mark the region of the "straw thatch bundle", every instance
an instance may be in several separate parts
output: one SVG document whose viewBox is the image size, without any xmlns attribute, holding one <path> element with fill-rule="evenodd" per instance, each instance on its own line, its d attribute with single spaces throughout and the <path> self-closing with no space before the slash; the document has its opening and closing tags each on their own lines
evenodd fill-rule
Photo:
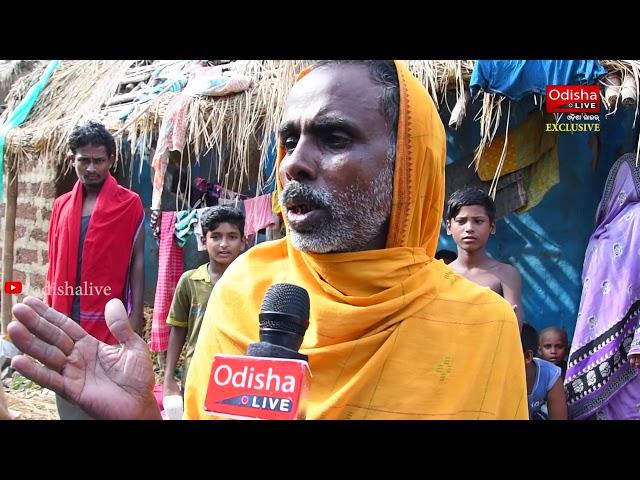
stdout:
<svg viewBox="0 0 640 480">
<path fill-rule="evenodd" d="M 3 103 L 11 87 L 17 79 L 31 71 L 36 67 L 39 62 L 35 60 L 0 60 L 0 103 Z"/>
<path fill-rule="evenodd" d="M 25 122 L 18 128 L 10 131 L 7 136 L 5 156 L 14 155 L 20 165 L 20 161 L 36 154 L 45 161 L 44 169 L 63 164 L 67 155 L 66 141 L 73 127 L 79 122 L 97 116 L 106 99 L 112 96 L 121 78 L 134 61 L 64 61 L 54 73 Z M 25 95 L 29 88 L 39 79 L 47 64 L 44 62 L 30 74 L 23 77 L 12 87 L 8 100 L 8 109 L 14 109 Z"/>
<path fill-rule="evenodd" d="M 605 104 L 612 114 L 616 112 L 620 100 L 624 101 L 624 88 L 621 86 L 628 85 L 633 95 L 635 105 L 634 128 L 638 116 L 639 108 L 638 104 L 640 100 L 640 60 L 601 60 L 602 65 L 610 72 L 618 72 L 620 77 L 621 85 L 614 105 L 609 105 L 605 97 Z M 638 164 L 640 156 L 640 135 L 639 137 L 636 150 L 636 165 Z"/>
</svg>

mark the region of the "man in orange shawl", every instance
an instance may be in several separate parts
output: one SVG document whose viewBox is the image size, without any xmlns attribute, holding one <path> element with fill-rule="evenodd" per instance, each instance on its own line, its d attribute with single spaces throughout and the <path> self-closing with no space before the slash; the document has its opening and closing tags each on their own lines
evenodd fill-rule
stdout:
<svg viewBox="0 0 640 480">
<path fill-rule="evenodd" d="M 265 292 L 273 283 L 286 282 L 304 287 L 310 294 L 310 324 L 300 351 L 308 356 L 312 377 L 307 419 L 528 419 L 524 366 L 516 316 L 503 298 L 464 279 L 434 258 L 444 202 L 445 133 L 434 104 L 424 88 L 402 62 L 325 62 L 303 72 L 290 94 L 279 133 L 278 188 L 287 230 L 287 238 L 259 245 L 237 259 L 212 292 L 186 383 L 185 419 L 212 418 L 202 409 L 215 353 L 244 354 L 248 345 L 258 340 L 258 312 Z M 66 337 L 56 343 L 59 350 L 46 356 L 50 368 L 39 367 L 25 357 L 14 358 L 13 367 L 46 387 L 61 390 L 102 418 L 158 418 L 151 401 L 150 363 L 144 356 L 144 346 L 123 322 L 122 306 L 110 302 L 105 313 L 115 336 L 125 345 L 123 351 L 88 366 L 84 384 L 65 373 L 66 358 L 74 351 L 95 350 L 79 327 L 31 298 L 13 308 L 20 323 L 14 321 L 9 328 L 15 343 L 44 358 L 37 344 L 29 345 L 30 331 L 47 343 L 51 329 L 62 330 Z M 117 406 L 101 400 L 98 392 L 117 398 Z"/>
</svg>

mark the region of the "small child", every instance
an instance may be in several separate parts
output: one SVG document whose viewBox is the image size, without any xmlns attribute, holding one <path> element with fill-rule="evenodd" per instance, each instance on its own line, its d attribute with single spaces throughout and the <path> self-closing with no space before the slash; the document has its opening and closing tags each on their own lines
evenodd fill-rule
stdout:
<svg viewBox="0 0 640 480">
<path fill-rule="evenodd" d="M 540 335 L 538 345 L 538 353 L 542 359 L 546 360 L 556 365 L 561 368 L 561 376 L 564 381 L 567 365 L 566 359 L 568 352 L 568 341 L 566 332 L 562 329 L 558 327 L 548 327 L 543 329 Z"/>
<path fill-rule="evenodd" d="M 202 240 L 207 249 L 209 261 L 196 269 L 184 272 L 177 284 L 167 322 L 172 326 L 168 346 L 163 393 L 164 397 L 180 395 L 183 391 L 190 362 L 196 347 L 197 340 L 210 295 L 215 284 L 222 276 L 230 264 L 238 257 L 245 247 L 244 227 L 245 217 L 241 211 L 225 205 L 220 205 L 209 208 L 201 215 L 201 222 L 203 235 Z M 177 362 L 185 344 L 186 344 L 183 372 L 181 378 L 181 389 L 174 375 Z"/>
<path fill-rule="evenodd" d="M 496 209 L 494 201 L 482 190 L 472 187 L 463 187 L 452 194 L 447 203 L 446 210 L 446 224 L 447 234 L 452 236 L 457 246 L 457 258 L 449 264 L 450 268 L 467 279 L 475 283 L 489 288 L 505 298 L 512 306 L 517 317 L 519 329 L 521 328 L 524 316 L 521 307 L 521 275 L 512 265 L 500 262 L 490 257 L 485 250 L 490 236 L 496 232 Z"/>
<path fill-rule="evenodd" d="M 538 335 L 535 329 L 530 325 L 525 323 L 522 329 L 521 337 L 524 355 L 530 420 L 566 420 L 568 416 L 566 398 L 562 380 L 560 377 L 561 371 L 559 367 L 548 361 L 534 357 L 534 352 L 538 347 Z"/>
</svg>

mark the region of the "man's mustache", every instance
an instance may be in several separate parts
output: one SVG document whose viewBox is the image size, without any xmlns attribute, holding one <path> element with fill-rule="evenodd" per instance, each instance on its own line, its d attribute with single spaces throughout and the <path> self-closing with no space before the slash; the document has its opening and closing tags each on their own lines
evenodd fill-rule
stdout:
<svg viewBox="0 0 640 480">
<path fill-rule="evenodd" d="M 297 181 L 292 181 L 284 187 L 280 194 L 280 203 L 282 208 L 286 210 L 286 205 L 288 201 L 301 201 L 312 206 L 322 208 L 328 208 L 329 204 L 326 191 L 314 189 L 308 185 Z"/>
</svg>

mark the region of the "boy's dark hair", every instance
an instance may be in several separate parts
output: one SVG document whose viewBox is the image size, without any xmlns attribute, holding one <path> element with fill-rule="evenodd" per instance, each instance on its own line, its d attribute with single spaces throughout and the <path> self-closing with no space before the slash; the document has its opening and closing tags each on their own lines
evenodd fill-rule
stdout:
<svg viewBox="0 0 640 480">
<path fill-rule="evenodd" d="M 445 264 L 449 264 L 450 263 L 457 259 L 457 254 L 454 252 L 446 249 L 442 249 L 438 251 L 437 251 L 434 257 L 436 259 L 440 259 L 444 260 Z"/>
<path fill-rule="evenodd" d="M 241 236 L 244 235 L 244 231 L 245 217 L 242 211 L 228 205 L 219 205 L 208 208 L 201 216 L 201 223 L 203 235 L 206 236 L 208 232 L 216 229 L 220 223 L 228 223 L 237 227 Z"/>
<path fill-rule="evenodd" d="M 104 146 L 108 156 L 111 157 L 115 151 L 115 142 L 112 135 L 103 124 L 96 121 L 91 120 L 75 126 L 70 135 L 68 141 L 69 149 L 75 154 L 77 149 L 87 145 L 100 146 Z"/>
<path fill-rule="evenodd" d="M 446 220 L 450 220 L 455 217 L 456 217 L 462 207 L 466 206 L 477 205 L 483 206 L 490 221 L 491 222 L 495 221 L 496 209 L 494 201 L 488 194 L 476 187 L 463 187 L 452 194 L 447 203 L 446 216 Z"/>
<path fill-rule="evenodd" d="M 528 323 L 524 323 L 522 329 L 521 337 L 521 341 L 523 346 L 523 352 L 527 353 L 528 351 L 537 352 L 538 344 L 538 334 L 535 328 Z"/>
</svg>

